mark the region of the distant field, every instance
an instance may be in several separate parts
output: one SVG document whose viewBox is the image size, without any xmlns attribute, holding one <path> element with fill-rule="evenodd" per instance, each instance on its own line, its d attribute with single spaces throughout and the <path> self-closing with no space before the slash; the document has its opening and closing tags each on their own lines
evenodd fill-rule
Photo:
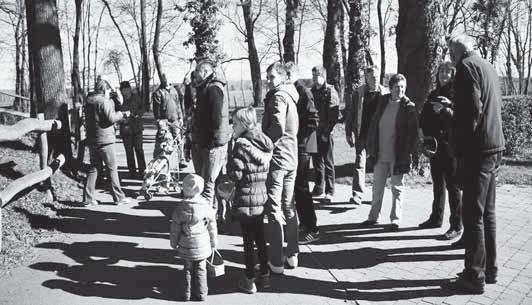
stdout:
<svg viewBox="0 0 532 305">
<path fill-rule="evenodd" d="M 253 91 L 251 90 L 231 90 L 233 91 L 229 91 L 229 108 L 232 109 L 243 107 L 245 107 L 253 104 Z"/>
</svg>

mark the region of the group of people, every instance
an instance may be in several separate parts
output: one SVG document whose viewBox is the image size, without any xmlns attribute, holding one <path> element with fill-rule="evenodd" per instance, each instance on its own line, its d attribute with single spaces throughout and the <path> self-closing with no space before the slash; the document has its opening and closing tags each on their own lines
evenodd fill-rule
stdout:
<svg viewBox="0 0 532 305">
<path fill-rule="evenodd" d="M 230 124 L 226 81 L 216 73 L 214 63 L 208 60 L 198 61 L 194 74 L 193 89 L 195 97 L 191 111 L 190 148 L 196 174 L 186 175 L 183 182 L 183 200 L 173 212 L 170 233 L 171 245 L 185 261 L 185 288 L 183 300 L 203 300 L 207 294 L 207 260 L 217 245 L 216 211 L 217 207 L 216 185 L 224 181 L 233 183 L 232 207 L 235 218 L 241 225 L 244 248 L 245 274 L 238 284 L 241 290 L 251 293 L 270 287 L 270 273 L 282 274 L 285 268 L 295 268 L 298 264 L 299 245 L 314 242 L 320 238 L 313 198 L 319 196 L 329 199 L 334 195 L 333 131 L 339 117 L 339 97 L 333 86 L 327 83 L 326 70 L 321 66 L 312 67 L 313 86 L 310 90 L 301 83 L 296 64 L 275 62 L 266 69 L 268 91 L 265 97 L 261 125 L 254 107 L 237 108 L 232 115 L 232 129 Z M 465 248 L 465 268 L 451 287 L 470 293 L 483 293 L 485 283 L 494 283 L 497 279 L 495 228 L 495 179 L 504 148 L 501 115 L 501 95 L 497 74 L 491 65 L 475 53 L 470 37 L 457 35 L 448 40 L 451 62 L 443 62 L 438 68 L 436 89 L 430 93 L 419 115 L 415 103 L 406 96 L 407 78 L 401 74 L 394 74 L 388 81 L 389 93 L 378 81 L 378 66 L 364 67 L 365 84 L 354 90 L 351 101 L 346 101 L 345 132 L 347 143 L 356 150 L 351 203 L 360 206 L 365 192 L 366 164 L 374 169 L 371 209 L 363 225 L 372 226 L 379 222 L 386 181 L 390 177 L 392 194 L 391 231 L 398 231 L 401 223 L 404 198 L 404 178 L 411 171 L 412 157 L 422 142 L 430 162 L 434 194 L 431 213 L 428 220 L 419 225 L 421 229 L 442 227 L 446 193 L 447 189 L 450 208 L 450 226 L 443 236 L 450 240 L 462 237 L 453 245 Z M 118 121 L 143 115 L 133 101 L 125 111 L 117 112 L 105 101 L 111 88 L 103 82 L 96 85 L 95 95 L 88 98 L 87 121 L 99 122 L 87 130 L 92 137 L 91 160 L 102 159 L 110 170 L 115 202 L 123 203 L 125 199 L 119 187 L 112 147 L 114 139 L 105 129 Z M 154 110 L 157 119 L 168 119 L 182 125 L 183 113 L 173 118 L 158 114 L 175 106 L 162 103 L 171 92 L 154 93 Z M 96 167 L 91 167 L 85 193 L 85 202 L 92 203 Z M 315 169 L 315 184 L 312 193 L 309 187 L 309 175 L 311 158 Z M 142 156 L 143 152 L 131 143 L 129 149 Z M 254 247 L 257 247 L 259 264 L 255 265 Z M 128 167 L 134 163 L 128 158 Z M 145 164 L 139 160 L 139 169 Z"/>
</svg>

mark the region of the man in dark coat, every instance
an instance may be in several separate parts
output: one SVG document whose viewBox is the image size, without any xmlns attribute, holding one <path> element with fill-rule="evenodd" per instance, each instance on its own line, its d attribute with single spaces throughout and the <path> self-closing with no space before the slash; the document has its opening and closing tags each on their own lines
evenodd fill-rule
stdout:
<svg viewBox="0 0 532 305">
<path fill-rule="evenodd" d="M 131 116 L 120 123 L 120 133 L 124 145 L 129 173 L 132 178 L 136 176 L 135 154 L 138 165 L 138 176 L 142 177 L 146 168 L 143 146 L 143 128 L 142 117 L 144 113 L 144 105 L 137 93 L 133 93 L 129 81 L 120 82 L 120 88 L 123 98 L 123 103 L 120 107 L 120 110 L 125 111 L 127 110 L 131 112 Z"/>
<path fill-rule="evenodd" d="M 455 87 L 455 110 L 452 123 L 455 156 L 459 159 L 459 164 L 468 164 L 459 168 L 459 178 L 463 183 L 463 214 L 465 257 L 464 269 L 459 278 L 452 283 L 452 287 L 460 291 L 479 294 L 483 293 L 485 283 L 495 283 L 497 279 L 495 203 L 496 191 L 496 175 L 500 165 L 505 144 L 502 128 L 501 109 L 501 96 L 499 78 L 493 66 L 474 52 L 473 45 L 471 38 L 466 36 L 454 36 L 449 41 L 451 59 L 456 66 Z"/>
<path fill-rule="evenodd" d="M 228 98 L 225 93 L 226 81 L 214 72 L 214 65 L 211 61 L 205 60 L 199 62 L 196 68 L 195 75 L 198 81 L 196 89 L 196 107 L 194 108 L 192 132 L 192 157 L 196 173 L 204 178 L 205 184 L 203 195 L 216 208 L 214 203 L 215 199 L 215 182 L 227 160 L 228 143 L 231 137 L 232 132 L 229 124 L 229 119 Z"/>
<path fill-rule="evenodd" d="M 317 153 L 317 135 L 316 131 L 318 126 L 319 118 L 318 112 L 314 104 L 314 100 L 311 91 L 302 84 L 298 77 L 298 70 L 296 65 L 292 62 L 287 62 L 286 67 L 288 80 L 293 83 L 299 95 L 297 103 L 297 110 L 299 121 L 299 126 L 297 135 L 298 145 L 298 163 L 295 184 L 295 195 L 296 208 L 302 230 L 302 234 L 299 239 L 299 244 L 307 244 L 319 240 L 319 230 L 317 226 L 317 220 L 312 197 L 309 187 L 309 177 L 311 154 Z"/>
<path fill-rule="evenodd" d="M 366 156 L 366 150 L 365 146 L 367 138 L 367 135 L 372 118 L 375 113 L 379 99 L 383 95 L 387 93 L 385 88 L 378 83 L 378 77 L 379 67 L 374 66 L 369 66 L 364 69 L 365 84 L 358 87 L 353 93 L 350 103 L 346 103 L 346 116 L 345 123 L 346 139 L 350 147 L 355 147 L 356 155 L 353 174 L 352 191 L 352 196 L 349 201 L 351 204 L 360 205 L 365 192 Z"/>
<path fill-rule="evenodd" d="M 335 126 L 338 121 L 339 111 L 339 99 L 338 94 L 334 86 L 327 83 L 326 74 L 326 69 L 322 66 L 317 66 L 312 68 L 313 82 L 314 84 L 311 90 L 319 115 L 318 138 L 318 153 L 313 156 L 313 161 L 315 168 L 315 183 L 313 191 L 313 195 L 320 198 L 325 190 L 325 200 L 331 200 L 334 194 L 335 188 L 334 142 L 333 141 L 333 131 Z"/>
</svg>

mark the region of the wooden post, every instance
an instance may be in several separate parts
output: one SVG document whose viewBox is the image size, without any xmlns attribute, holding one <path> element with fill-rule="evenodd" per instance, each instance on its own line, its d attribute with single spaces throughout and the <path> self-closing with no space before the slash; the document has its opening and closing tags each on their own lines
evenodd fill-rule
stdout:
<svg viewBox="0 0 532 305">
<path fill-rule="evenodd" d="M 46 168 L 48 164 L 48 150 L 49 152 L 47 133 L 43 131 L 40 135 L 40 151 L 39 155 L 40 169 L 42 170 Z M 43 182 L 43 186 L 46 194 L 46 198 L 51 201 L 53 201 L 53 196 L 51 188 L 51 180 L 47 179 Z M 44 120 L 44 113 L 38 113 L 37 115 L 37 119 L 42 120 Z"/>
</svg>

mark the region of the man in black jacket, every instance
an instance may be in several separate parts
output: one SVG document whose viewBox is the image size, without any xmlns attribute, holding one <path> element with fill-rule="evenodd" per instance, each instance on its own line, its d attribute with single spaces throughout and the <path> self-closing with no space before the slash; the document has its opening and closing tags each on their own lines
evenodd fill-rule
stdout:
<svg viewBox="0 0 532 305">
<path fill-rule="evenodd" d="M 313 82 L 314 84 L 311 90 L 313 95 L 315 104 L 318 110 L 319 117 L 318 136 L 318 153 L 314 155 L 313 160 L 315 168 L 315 183 L 313 193 L 314 197 L 321 197 L 325 190 L 325 200 L 331 200 L 334 194 L 335 188 L 334 148 L 333 135 L 334 127 L 338 121 L 339 111 L 339 98 L 336 89 L 331 85 L 326 82 L 326 69 L 322 66 L 316 66 L 312 68 Z"/>
<path fill-rule="evenodd" d="M 227 154 L 228 150 L 227 145 L 231 137 L 232 132 L 229 123 L 228 97 L 224 94 L 226 81 L 214 72 L 214 65 L 211 61 L 205 60 L 199 62 L 196 68 L 195 75 L 198 79 L 196 90 L 196 94 L 197 104 L 193 111 L 192 136 L 192 157 L 196 173 L 204 179 L 205 183 L 203 195 L 207 200 L 213 204 L 213 208 L 217 208 L 215 204 L 215 182 L 227 160 Z"/>
<path fill-rule="evenodd" d="M 459 169 L 458 179 L 463 182 L 463 222 L 464 226 L 465 266 L 463 271 L 458 279 L 451 284 L 453 288 L 469 293 L 481 294 L 484 290 L 484 283 L 495 283 L 497 278 L 495 201 L 496 193 L 496 175 L 501 161 L 505 143 L 502 129 L 501 108 L 501 96 L 499 78 L 492 65 L 473 51 L 473 44 L 471 38 L 466 36 L 454 36 L 448 41 L 451 59 L 456 66 L 455 87 L 455 110 L 452 124 L 455 155 L 459 160 L 459 164 L 468 164 Z"/>
<path fill-rule="evenodd" d="M 285 65 L 287 72 L 288 81 L 293 82 L 299 95 L 297 103 L 297 111 L 299 120 L 299 124 L 297 136 L 298 144 L 298 163 L 295 184 L 295 196 L 296 208 L 299 218 L 303 234 L 300 237 L 299 244 L 307 244 L 319 240 L 319 230 L 317 226 L 317 220 L 311 193 L 310 194 L 308 175 L 309 177 L 311 154 L 317 153 L 317 136 L 316 131 L 318 126 L 319 118 L 318 112 L 314 104 L 313 96 L 310 90 L 304 86 L 298 78 L 298 69 L 294 62 L 289 62 Z"/>
</svg>

